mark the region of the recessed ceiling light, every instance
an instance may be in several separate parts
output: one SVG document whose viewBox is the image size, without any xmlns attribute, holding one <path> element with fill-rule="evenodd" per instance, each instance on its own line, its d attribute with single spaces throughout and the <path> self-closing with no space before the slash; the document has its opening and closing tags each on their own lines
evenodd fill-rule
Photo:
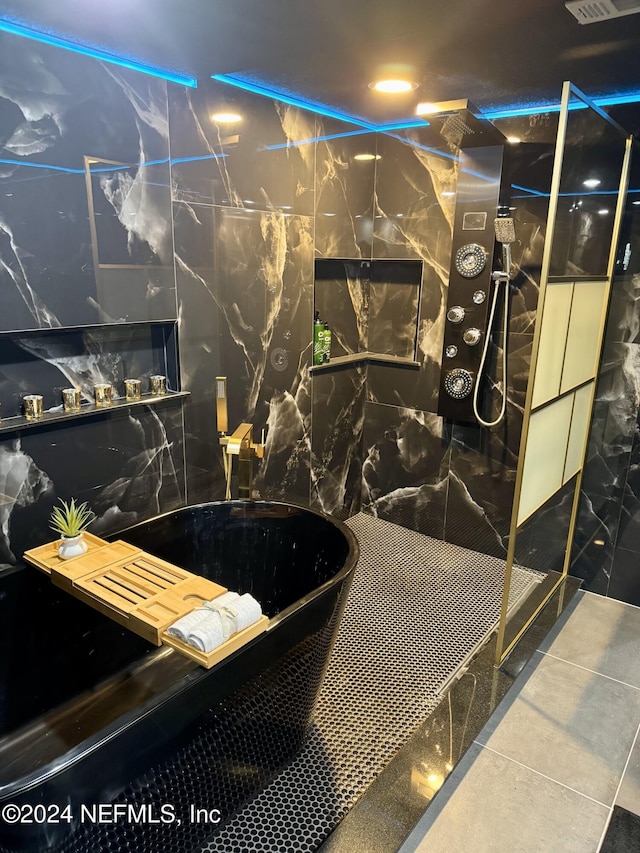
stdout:
<svg viewBox="0 0 640 853">
<path fill-rule="evenodd" d="M 377 154 L 367 153 L 361 153 L 354 155 L 354 160 L 363 161 L 368 161 L 377 160 L 381 159 L 381 155 Z"/>
<path fill-rule="evenodd" d="M 512 144 L 517 144 L 521 142 L 521 138 L 516 136 L 507 136 L 507 141 Z"/>
<path fill-rule="evenodd" d="M 636 200 L 638 201 L 633 201 L 632 204 L 635 205 L 640 205 L 640 200 Z"/>
<path fill-rule="evenodd" d="M 417 89 L 418 85 L 417 83 L 407 80 L 399 79 L 383 79 L 369 83 L 369 87 L 379 92 L 388 93 L 405 93 Z"/>
<path fill-rule="evenodd" d="M 210 116 L 211 120 L 217 123 L 236 123 L 242 120 L 242 116 L 239 114 L 231 112 L 218 112 L 214 113 Z"/>
<path fill-rule="evenodd" d="M 583 181 L 583 185 L 588 188 L 594 188 L 600 185 L 601 183 L 602 182 L 598 179 L 594 178 L 590 178 Z"/>
<path fill-rule="evenodd" d="M 609 210 L 607 209 L 601 209 L 597 212 L 601 215 L 605 215 L 609 213 Z"/>
</svg>

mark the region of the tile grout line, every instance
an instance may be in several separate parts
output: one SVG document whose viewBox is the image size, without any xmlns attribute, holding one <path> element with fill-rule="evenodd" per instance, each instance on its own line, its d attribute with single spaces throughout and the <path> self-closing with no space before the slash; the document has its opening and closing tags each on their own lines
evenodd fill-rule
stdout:
<svg viewBox="0 0 640 853">
<path fill-rule="evenodd" d="M 601 850 L 603 844 L 610 825 L 611 818 L 613 813 L 613 809 L 615 805 L 619 795 L 629 763 L 640 734 L 640 725 L 639 725 L 633 742 L 628 754 L 626 762 L 621 774 L 620 779 L 613 800 L 612 804 L 609 810 L 609 817 L 604 828 L 597 850 L 597 853 Z"/>
<path fill-rule="evenodd" d="M 491 747 L 476 740 L 473 742 L 482 748 L 487 750 L 495 755 L 498 755 L 507 760 L 535 774 L 540 777 L 552 782 L 575 794 L 588 800 L 610 811 L 610 808 L 606 804 L 555 779 Z"/>
<path fill-rule="evenodd" d="M 582 670 L 602 677 L 635 690 L 640 690 L 640 685 L 634 685 L 603 673 L 562 657 L 537 649 L 536 651 L 545 656 L 576 667 Z"/>
<path fill-rule="evenodd" d="M 631 604 L 630 603 L 619 599 L 612 598 L 608 596 L 604 596 L 598 593 L 591 592 L 590 590 L 582 590 L 585 596 L 591 597 L 595 599 L 603 599 L 608 602 L 611 602 L 615 604 L 624 605 L 625 608 L 630 608 L 636 611 L 640 611 L 640 606 Z"/>
</svg>

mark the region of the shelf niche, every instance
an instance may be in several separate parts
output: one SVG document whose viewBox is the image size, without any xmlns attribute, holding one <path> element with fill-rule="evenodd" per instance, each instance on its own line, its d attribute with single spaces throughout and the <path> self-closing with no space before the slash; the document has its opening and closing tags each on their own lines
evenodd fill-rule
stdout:
<svg viewBox="0 0 640 853">
<path fill-rule="evenodd" d="M 422 260 L 383 260 L 315 259 L 314 309 L 332 332 L 331 359 L 328 363 L 312 366 L 312 372 L 322 371 L 336 366 L 375 361 L 396 366 L 419 368 L 416 356 L 422 273 Z"/>
<path fill-rule="evenodd" d="M 0 335 L 0 433 L 29 429 L 61 421 L 103 413 L 132 406 L 154 404 L 168 399 L 187 397 L 186 393 L 179 390 L 179 382 L 176 322 L 165 322 L 65 328 L 7 333 Z M 23 414 L 23 397 L 28 394 L 40 394 L 43 398 L 43 418 L 28 421 Z M 73 386 L 81 388 L 83 403 L 77 412 L 63 412 L 61 389 Z M 93 401 L 93 387 L 98 382 L 111 383 L 114 389 L 113 403 L 109 406 L 96 406 Z M 125 400 L 124 378 L 141 378 L 143 395 L 140 401 Z M 167 395 L 158 396 L 149 393 L 149 375 L 160 374 L 167 376 Z"/>
</svg>

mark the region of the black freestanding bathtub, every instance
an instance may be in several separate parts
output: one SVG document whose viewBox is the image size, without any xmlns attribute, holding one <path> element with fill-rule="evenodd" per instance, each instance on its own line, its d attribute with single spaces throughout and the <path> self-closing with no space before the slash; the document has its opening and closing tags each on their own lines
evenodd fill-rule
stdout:
<svg viewBox="0 0 640 853">
<path fill-rule="evenodd" d="M 219 502 L 184 508 L 130 528 L 117 537 L 241 593 L 251 592 L 271 620 L 266 632 L 208 671 L 168 648 L 156 648 L 60 590 L 35 568 L 22 566 L 0 574 L 0 635 L 2 642 L 0 698 L 0 853 L 17 851 L 173 853 L 185 853 L 220 828 L 239 806 L 263 787 L 303 744 L 359 552 L 350 529 L 313 511 L 279 503 Z"/>
</svg>

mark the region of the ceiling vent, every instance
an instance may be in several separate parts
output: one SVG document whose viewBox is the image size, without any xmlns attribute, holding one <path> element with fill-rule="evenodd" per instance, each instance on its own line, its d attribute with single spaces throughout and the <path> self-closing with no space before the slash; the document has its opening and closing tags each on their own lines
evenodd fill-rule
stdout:
<svg viewBox="0 0 640 853">
<path fill-rule="evenodd" d="M 566 8 L 573 14 L 580 24 L 590 24 L 609 19 L 616 18 L 640 12 L 640 0 L 571 0 L 565 3 Z"/>
</svg>

